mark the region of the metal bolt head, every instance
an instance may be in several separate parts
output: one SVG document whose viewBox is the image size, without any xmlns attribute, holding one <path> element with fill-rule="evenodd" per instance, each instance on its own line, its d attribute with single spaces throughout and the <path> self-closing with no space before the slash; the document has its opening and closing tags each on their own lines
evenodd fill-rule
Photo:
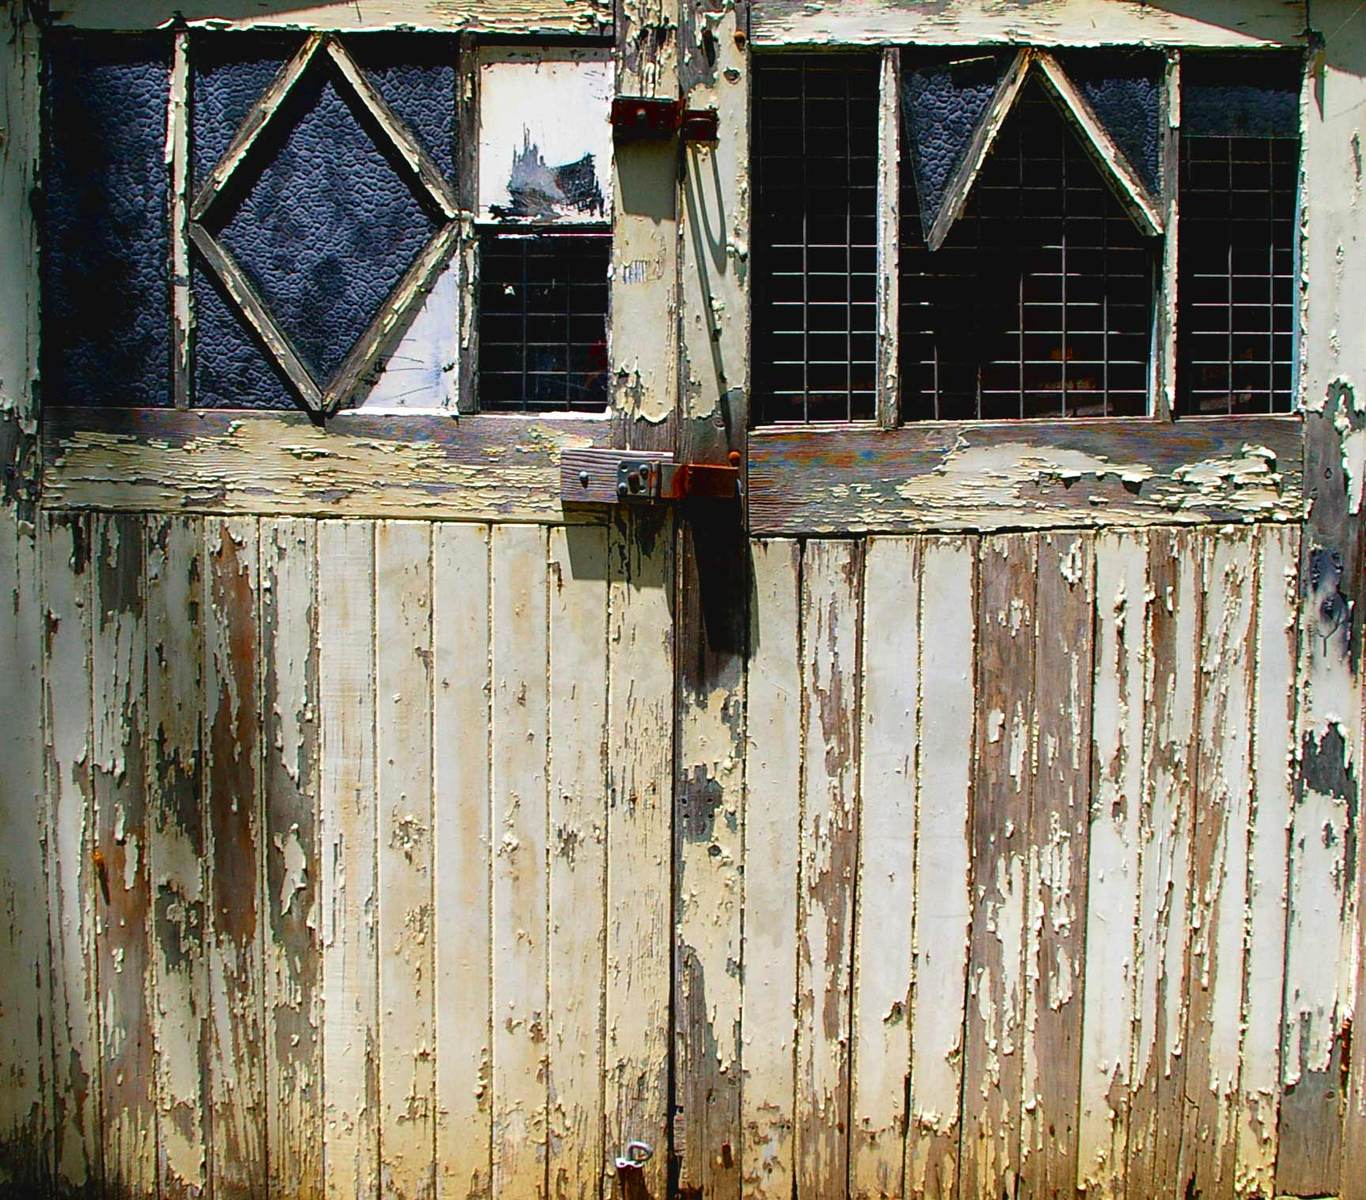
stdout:
<svg viewBox="0 0 1366 1200">
<path fill-rule="evenodd" d="M 578 477 L 581 486 L 585 488 L 589 486 L 590 478 L 589 473 L 586 471 L 580 471 Z"/>
</svg>

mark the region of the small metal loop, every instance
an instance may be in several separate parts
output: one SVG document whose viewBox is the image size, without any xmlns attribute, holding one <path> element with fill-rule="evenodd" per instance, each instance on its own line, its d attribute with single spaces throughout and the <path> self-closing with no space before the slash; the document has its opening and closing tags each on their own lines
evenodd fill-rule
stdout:
<svg viewBox="0 0 1366 1200">
<path fill-rule="evenodd" d="M 653 1157 L 654 1152 L 652 1146 L 644 1141 L 634 1140 L 627 1144 L 624 1155 L 620 1155 L 615 1159 L 615 1164 L 618 1171 L 629 1170 L 638 1170 Z"/>
</svg>

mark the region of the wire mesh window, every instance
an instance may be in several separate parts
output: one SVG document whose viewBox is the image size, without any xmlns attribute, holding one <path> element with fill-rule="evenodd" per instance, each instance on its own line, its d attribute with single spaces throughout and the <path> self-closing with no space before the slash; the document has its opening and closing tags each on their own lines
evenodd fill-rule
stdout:
<svg viewBox="0 0 1366 1200">
<path fill-rule="evenodd" d="M 1183 66 L 1183 124 L 1179 194 L 1178 391 L 1182 411 L 1208 413 L 1288 412 L 1293 404 L 1295 304 L 1295 219 L 1299 161 L 1297 62 L 1190 54 Z"/>
<path fill-rule="evenodd" d="M 520 412 L 552 410 L 601 411 L 608 404 L 607 317 L 610 234 L 604 233 L 489 232 L 482 234 L 479 297 L 479 404 L 483 411 Z"/>
<path fill-rule="evenodd" d="M 872 419 L 876 401 L 876 278 L 877 60 L 871 56 L 824 56 L 777 58 L 756 63 L 754 153 L 756 184 L 755 246 L 756 278 L 753 319 L 756 421 L 762 422 Z"/>
<path fill-rule="evenodd" d="M 1029 84 L 1003 127 L 964 210 L 942 247 L 931 254 L 924 242 L 908 148 L 901 169 L 900 350 L 901 409 L 904 419 L 999 419 L 1038 417 L 1142 415 L 1147 407 L 1156 251 L 1121 207 L 1094 162 L 1036 82 Z"/>
</svg>

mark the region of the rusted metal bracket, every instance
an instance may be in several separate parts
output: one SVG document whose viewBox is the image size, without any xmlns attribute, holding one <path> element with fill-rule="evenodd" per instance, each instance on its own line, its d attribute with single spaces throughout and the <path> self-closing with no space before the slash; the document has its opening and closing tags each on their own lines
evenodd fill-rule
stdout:
<svg viewBox="0 0 1366 1200">
<path fill-rule="evenodd" d="M 561 460 L 561 502 L 569 504 L 661 503 L 680 500 L 711 499 L 730 500 L 736 498 L 739 482 L 738 454 L 728 465 L 676 463 L 671 455 L 660 452 L 641 452 L 596 449 L 566 451 Z"/>
<path fill-rule="evenodd" d="M 668 140 L 676 135 L 687 141 L 717 141 L 719 121 L 716 109 L 685 109 L 683 99 L 620 96 L 613 99 L 611 114 L 614 140 L 621 142 L 644 140 Z"/>
</svg>

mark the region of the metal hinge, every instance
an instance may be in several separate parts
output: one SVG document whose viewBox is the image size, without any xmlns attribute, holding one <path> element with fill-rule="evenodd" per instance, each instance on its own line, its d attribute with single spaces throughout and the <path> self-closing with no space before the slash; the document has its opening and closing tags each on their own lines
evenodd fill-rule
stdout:
<svg viewBox="0 0 1366 1200">
<path fill-rule="evenodd" d="M 663 99 L 647 97 L 619 96 L 613 99 L 610 118 L 615 141 L 666 140 L 678 134 L 685 141 L 718 141 L 719 118 L 716 109 L 687 109 L 681 99 Z"/>
<path fill-rule="evenodd" d="M 596 449 L 566 451 L 561 460 L 561 501 L 567 504 L 657 503 L 689 499 L 735 499 L 739 488 L 739 453 L 732 453 L 730 465 L 719 465 L 675 462 L 672 455 L 663 453 Z"/>
</svg>

